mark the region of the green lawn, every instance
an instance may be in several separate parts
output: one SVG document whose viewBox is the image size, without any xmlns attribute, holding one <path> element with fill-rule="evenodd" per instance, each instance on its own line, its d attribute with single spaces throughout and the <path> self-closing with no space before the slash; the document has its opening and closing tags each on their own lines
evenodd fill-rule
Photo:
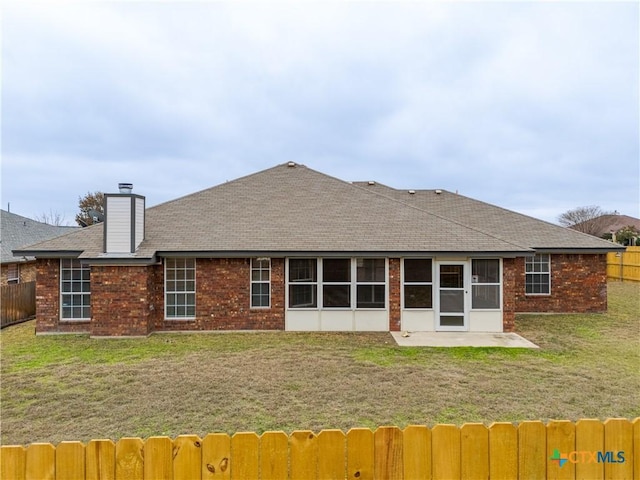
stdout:
<svg viewBox="0 0 640 480">
<path fill-rule="evenodd" d="M 609 283 L 609 313 L 602 315 L 542 315 L 517 317 L 516 328 L 520 334 L 543 347 L 539 350 L 486 348 L 399 348 L 389 334 L 250 333 L 158 334 L 145 339 L 93 340 L 85 336 L 34 336 L 34 321 L 2 330 L 1 401 L 2 444 L 20 444 L 132 436 L 171 435 L 216 432 L 283 430 L 365 427 L 392 425 L 478 422 L 621 417 L 633 418 L 640 415 L 640 284 Z"/>
</svg>

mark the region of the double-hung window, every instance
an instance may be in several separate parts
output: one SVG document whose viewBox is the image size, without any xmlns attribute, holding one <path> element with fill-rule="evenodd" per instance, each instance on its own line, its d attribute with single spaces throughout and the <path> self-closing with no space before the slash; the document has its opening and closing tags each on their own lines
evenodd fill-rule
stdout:
<svg viewBox="0 0 640 480">
<path fill-rule="evenodd" d="M 433 305 L 432 259 L 404 259 L 404 308 L 411 309 L 431 309 Z"/>
<path fill-rule="evenodd" d="M 251 308 L 266 308 L 270 307 L 270 259 L 266 258 L 255 258 L 251 260 Z"/>
<path fill-rule="evenodd" d="M 500 260 L 497 259 L 472 259 L 472 309 L 499 309 L 501 306 Z"/>
<path fill-rule="evenodd" d="M 76 259 L 61 259 L 61 318 L 68 320 L 89 320 L 91 317 L 90 294 L 90 267 Z"/>
<path fill-rule="evenodd" d="M 7 272 L 7 283 L 10 284 L 15 284 L 19 283 L 20 276 L 19 275 L 19 271 L 20 271 L 18 263 L 13 263 L 8 265 Z"/>
<path fill-rule="evenodd" d="M 357 266 L 356 285 L 357 299 L 356 304 L 357 308 L 367 308 L 384 309 L 386 304 L 385 297 L 386 288 L 385 281 L 386 266 L 384 258 L 375 258 L 371 259 L 365 258 L 359 258 L 355 260 Z"/>
<path fill-rule="evenodd" d="M 289 306 L 292 308 L 315 308 L 318 306 L 317 297 L 317 259 L 313 258 L 302 258 L 298 259 L 289 259 Z"/>
<path fill-rule="evenodd" d="M 196 288 L 195 284 L 196 272 L 196 261 L 192 258 L 167 258 L 165 262 L 165 315 L 167 319 L 185 319 L 194 318 L 196 314 Z"/>
<path fill-rule="evenodd" d="M 551 275 L 550 272 L 550 254 L 537 254 L 532 257 L 527 257 L 525 261 L 525 293 L 528 295 L 546 295 L 550 294 Z"/>
</svg>

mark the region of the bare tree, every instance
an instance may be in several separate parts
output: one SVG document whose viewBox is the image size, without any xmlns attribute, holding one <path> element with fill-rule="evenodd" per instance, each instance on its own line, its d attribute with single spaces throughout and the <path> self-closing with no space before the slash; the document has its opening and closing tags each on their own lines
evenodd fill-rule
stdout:
<svg viewBox="0 0 640 480">
<path fill-rule="evenodd" d="M 609 220 L 607 216 L 614 214 L 614 212 L 603 211 L 599 206 L 586 206 L 573 209 L 563 213 L 558 218 L 559 223 L 563 226 L 585 233 L 596 236 L 601 236 Z"/>
<path fill-rule="evenodd" d="M 102 222 L 104 217 L 104 208 L 103 204 L 104 200 L 104 194 L 101 192 L 95 192 L 93 193 L 89 192 L 83 197 L 79 197 L 79 205 L 80 213 L 76 214 L 75 219 L 78 224 L 83 227 Z"/>
<path fill-rule="evenodd" d="M 34 217 L 34 220 L 50 225 L 57 226 L 65 226 L 69 224 L 66 221 L 65 216 L 57 212 L 53 212 L 51 209 L 48 213 L 46 212 L 43 213 Z"/>
</svg>

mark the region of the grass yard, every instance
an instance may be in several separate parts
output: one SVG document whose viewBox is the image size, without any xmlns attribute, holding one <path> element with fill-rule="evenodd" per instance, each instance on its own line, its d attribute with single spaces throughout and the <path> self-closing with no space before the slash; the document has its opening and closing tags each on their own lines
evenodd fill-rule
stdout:
<svg viewBox="0 0 640 480">
<path fill-rule="evenodd" d="M 34 337 L 34 321 L 8 328 L 1 332 L 1 409 L 2 445 L 121 437 L 223 432 L 309 429 L 371 427 L 388 424 L 394 425 L 478 422 L 621 417 L 640 417 L 640 284 L 609 283 L 609 312 L 604 315 L 542 315 L 518 317 L 515 327 L 520 334 L 543 347 L 539 350 L 484 348 L 399 348 L 389 334 L 226 333 L 204 334 L 158 334 L 145 339 L 93 340 L 85 336 Z"/>
</svg>

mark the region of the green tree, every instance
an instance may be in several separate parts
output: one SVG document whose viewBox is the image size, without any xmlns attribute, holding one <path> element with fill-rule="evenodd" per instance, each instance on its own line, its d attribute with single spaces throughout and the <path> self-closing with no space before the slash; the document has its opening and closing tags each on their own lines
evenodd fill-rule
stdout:
<svg viewBox="0 0 640 480">
<path fill-rule="evenodd" d="M 80 212 L 75 216 L 75 220 L 82 228 L 93 224 L 102 222 L 104 218 L 104 194 L 101 192 L 95 192 L 93 193 L 89 192 L 84 196 L 79 198 L 79 208 Z"/>
</svg>

